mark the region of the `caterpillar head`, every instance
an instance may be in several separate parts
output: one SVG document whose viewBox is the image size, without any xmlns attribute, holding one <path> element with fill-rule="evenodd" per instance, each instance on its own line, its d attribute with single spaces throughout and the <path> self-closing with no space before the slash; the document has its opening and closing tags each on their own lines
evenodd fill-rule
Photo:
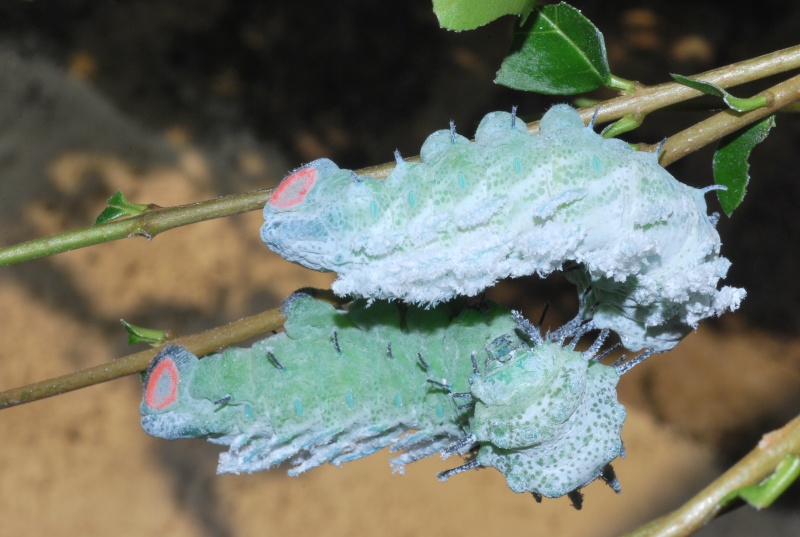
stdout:
<svg viewBox="0 0 800 537">
<path fill-rule="evenodd" d="M 362 221 L 377 210 L 373 201 L 378 182 L 371 178 L 362 180 L 353 171 L 340 169 L 334 162 L 323 158 L 314 161 L 294 171 L 281 182 L 268 200 L 263 213 L 265 222 L 261 229 L 261 238 L 271 249 L 285 258 L 314 270 L 325 271 L 334 270 L 350 261 L 343 253 L 349 251 L 350 245 L 340 244 L 344 237 L 350 236 L 353 229 L 358 228 Z"/>
<path fill-rule="evenodd" d="M 174 345 L 166 347 L 158 354 L 149 367 L 144 380 L 144 393 L 140 409 L 142 428 L 150 435 L 166 439 L 189 438 L 204 436 L 215 438 L 225 437 L 232 432 L 236 422 L 231 416 L 239 413 L 232 406 L 227 404 L 226 394 L 219 394 L 218 398 L 209 393 L 196 393 L 204 386 L 198 386 L 195 380 L 197 370 L 201 362 L 196 356 L 184 348 Z"/>
<path fill-rule="evenodd" d="M 265 224 L 261 228 L 261 238 L 271 248 L 284 257 L 291 256 L 293 260 L 315 270 L 329 270 L 323 259 L 328 260 L 337 248 L 334 229 L 343 219 L 334 217 L 341 205 L 319 201 L 326 200 L 330 193 L 342 190 L 350 179 L 350 173 L 339 169 L 338 165 L 327 159 L 318 159 L 294 171 L 281 182 L 272 194 L 264 209 Z"/>
<path fill-rule="evenodd" d="M 531 492 L 536 496 L 557 497 L 568 494 L 577 505 L 576 491 L 599 477 L 605 478 L 616 491 L 620 490 L 608 464 L 622 453 L 621 429 L 626 416 L 624 408 L 616 399 L 616 387 L 620 374 L 615 367 L 603 365 L 594 360 L 599 344 L 584 353 L 575 351 L 572 345 L 563 346 L 563 333 L 544 338 L 537 333 L 533 341 L 519 333 L 511 333 L 496 339 L 487 346 L 488 359 L 486 370 L 473 376 L 471 388 L 474 404 L 474 414 L 470 421 L 470 435 L 457 448 L 478 444 L 477 455 L 466 465 L 439 475 L 443 479 L 466 469 L 491 466 L 503 473 L 510 488 L 516 492 Z M 576 338 L 583 332 L 577 331 L 566 336 Z"/>
</svg>

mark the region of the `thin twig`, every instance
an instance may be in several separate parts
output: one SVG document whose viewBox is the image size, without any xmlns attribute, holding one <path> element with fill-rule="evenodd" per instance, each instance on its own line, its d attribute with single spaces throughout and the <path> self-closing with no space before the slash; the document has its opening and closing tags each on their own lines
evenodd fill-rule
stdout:
<svg viewBox="0 0 800 537">
<path fill-rule="evenodd" d="M 717 479 L 681 507 L 669 514 L 647 523 L 622 537 L 677 537 L 690 535 L 698 530 L 720 513 L 720 501 L 728 494 L 745 486 L 758 484 L 771 474 L 787 454 L 800 455 L 800 415 L 781 428 L 764 436 L 757 447 Z"/>
<path fill-rule="evenodd" d="M 744 113 L 727 110 L 719 113 L 687 129 L 669 137 L 661 152 L 659 161 L 664 167 L 696 150 L 710 144 L 759 120 L 776 112 L 787 105 L 800 101 L 800 74 L 759 93 L 767 96 L 769 104 L 764 107 Z M 647 150 L 643 145 L 640 149 Z"/>
<path fill-rule="evenodd" d="M 798 45 L 692 76 L 691 78 L 712 83 L 724 89 L 800 68 L 800 45 Z M 631 94 L 622 96 L 603 102 L 596 121 L 602 123 L 618 119 L 628 114 L 639 114 L 643 116 L 656 110 L 705 95 L 701 92 L 673 81 L 657 85 L 641 88 Z M 597 106 L 584 108 L 579 111 L 586 122 L 591 118 Z"/>
<path fill-rule="evenodd" d="M 252 192 L 222 197 L 193 204 L 152 210 L 138 216 L 71 231 L 14 245 L 0 249 L 0 267 L 115 240 L 138 236 L 150 238 L 175 227 L 260 209 L 269 197 L 271 190 L 259 190 Z M 596 120 L 597 124 L 617 120 L 628 114 L 644 115 L 657 109 L 703 95 L 702 93 L 674 82 L 670 82 L 650 87 L 639 87 L 634 93 L 603 102 Z M 800 68 L 800 46 L 795 46 L 700 74 L 692 77 L 726 88 L 795 69 Z M 359 175 L 369 175 L 379 179 L 387 176 L 395 166 L 394 161 L 379 165 L 356 170 Z M 587 122 L 596 111 L 597 106 L 579 109 L 581 115 Z M 538 121 L 527 124 L 530 132 L 538 132 Z M 413 157 L 405 160 L 418 163 L 420 157 Z M 671 151 L 675 158 L 680 158 L 681 152 Z M 692 143 L 700 143 L 702 138 L 694 138 Z"/>
<path fill-rule="evenodd" d="M 25 242 L 0 249 L 0 266 L 9 265 L 115 240 L 139 236 L 151 239 L 160 233 L 176 227 L 251 211 L 262 208 L 270 194 L 271 190 L 258 190 L 252 192 L 231 195 L 182 206 L 154 209 L 137 216 L 113 221 Z"/>
<path fill-rule="evenodd" d="M 0 409 L 6 408 L 38 400 L 145 371 L 150 363 L 161 347 L 129 355 L 105 364 L 98 365 L 65 375 L 0 392 Z M 172 339 L 168 343 L 182 346 L 201 357 L 250 338 L 263 335 L 282 326 L 286 320 L 278 307 L 240 320 L 193 335 Z M 303 292 L 335 305 L 341 304 L 342 300 L 330 291 L 304 287 Z"/>
<path fill-rule="evenodd" d="M 62 376 L 37 382 L 24 386 L 0 392 L 0 409 L 16 406 L 101 383 L 144 371 L 161 348 L 155 348 L 126 356 L 111 362 L 91 367 Z M 265 333 L 280 327 L 286 321 L 279 309 L 272 309 L 201 333 L 172 340 L 168 344 L 177 344 L 200 356 L 206 355 L 222 348 Z"/>
<path fill-rule="evenodd" d="M 586 124 L 596 113 L 595 125 L 617 120 L 629 114 L 636 114 L 642 117 L 656 110 L 695 98 L 703 96 L 703 93 L 673 81 L 648 87 L 639 86 L 635 92 L 602 102 L 596 105 L 577 110 Z M 798 45 L 692 76 L 695 79 L 712 83 L 723 88 L 728 88 L 800 68 L 800 45 Z M 379 178 L 387 177 L 395 165 L 394 161 L 360 170 L 359 174 L 364 174 Z M 535 121 L 527 124 L 530 133 L 539 133 L 539 122 Z M 405 160 L 415 162 L 419 162 L 419 157 L 413 157 Z"/>
</svg>

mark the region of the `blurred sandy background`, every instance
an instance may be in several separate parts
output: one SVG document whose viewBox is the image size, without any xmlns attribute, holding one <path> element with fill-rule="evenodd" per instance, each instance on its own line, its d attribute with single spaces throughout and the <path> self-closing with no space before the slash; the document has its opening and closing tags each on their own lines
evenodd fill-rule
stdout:
<svg viewBox="0 0 800 537">
<path fill-rule="evenodd" d="M 121 188 L 132 201 L 168 206 L 274 185 L 293 167 L 323 155 L 353 169 L 390 160 L 393 148 L 413 156 L 426 135 L 454 118 L 462 133 L 470 135 L 483 113 L 519 104 L 522 115 L 540 113 L 552 100 L 524 97 L 490 83 L 510 40 L 510 20 L 457 35 L 439 30 L 427 1 L 318 3 L 225 1 L 53 2 L 0 1 L 0 240 L 5 245 L 90 224 L 113 192 Z M 623 434 L 629 456 L 615 465 L 625 490 L 620 497 L 598 482 L 586 488 L 584 511 L 574 512 L 566 498 L 535 504 L 529 496 L 512 494 L 494 470 L 468 473 L 441 485 L 434 474 L 453 463 L 434 459 L 410 465 L 405 476 L 391 476 L 386 452 L 336 468 L 326 467 L 292 479 L 281 469 L 248 476 L 214 476 L 218 447 L 199 440 L 168 442 L 147 437 L 137 424 L 141 382 L 133 377 L 0 412 L 0 535 L 158 535 L 223 537 L 266 535 L 615 535 L 677 506 L 753 446 L 760 436 L 800 411 L 800 284 L 797 275 L 797 178 L 800 123 L 788 115 L 752 159 L 753 183 L 744 209 L 720 223 L 726 254 L 735 264 L 726 282 L 747 288 L 750 294 L 741 312 L 706 324 L 671 353 L 650 360 L 624 377 L 619 390 L 630 415 Z M 7 389 L 130 354 L 119 319 L 189 334 L 276 306 L 299 286 L 327 286 L 332 278 L 293 266 L 268 251 L 258 239 L 261 214 L 254 213 L 174 230 L 154 238 L 120 241 L 0 270 L 0 389 Z M 767 1 L 745 19 L 711 3 L 679 2 L 651 11 L 629 1 L 583 10 L 605 33 L 614 74 L 648 83 L 662 82 L 669 71 L 690 74 L 795 44 L 800 8 Z M 497 286 L 489 296 L 534 318 L 549 300 L 552 324 L 573 315 L 576 305 L 569 287 L 556 277 L 543 282 L 530 278 Z M 800 525 L 797 486 L 777 506 L 758 514 L 744 508 L 713 523 L 700 535 L 798 535 Z M 709 153 L 704 152 L 669 168 L 682 180 L 699 186 L 710 183 Z M 643 126 L 636 137 L 650 143 L 693 122 L 694 114 L 680 112 Z"/>
</svg>

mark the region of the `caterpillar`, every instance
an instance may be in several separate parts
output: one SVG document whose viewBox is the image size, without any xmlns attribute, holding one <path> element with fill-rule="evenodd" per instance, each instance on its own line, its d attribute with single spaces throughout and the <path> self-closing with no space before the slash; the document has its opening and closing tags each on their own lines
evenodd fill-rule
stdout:
<svg viewBox="0 0 800 537">
<path fill-rule="evenodd" d="M 261 237 L 268 247 L 287 259 L 315 270 L 336 272 L 338 276 L 332 287 L 337 294 L 433 305 L 459 295 L 473 296 L 503 278 L 534 274 L 543 276 L 575 262 L 580 268 L 571 275 L 590 299 L 584 312 L 598 327 L 614 329 L 629 350 L 667 351 L 703 319 L 737 308 L 746 293 L 742 288 L 717 287 L 731 263 L 721 255 L 715 215 L 708 217 L 703 191 L 680 183 L 659 165 L 656 154 L 637 152 L 621 140 L 606 140 L 584 125 L 576 110 L 564 104 L 550 108 L 540 122 L 540 135 L 531 135 L 513 113 L 493 112 L 482 118 L 473 143 L 450 128 L 430 134 L 421 149 L 421 163 L 407 163 L 396 153 L 397 166 L 385 181 L 358 175 L 322 158 L 297 169 L 282 181 L 266 203 Z"/>
<path fill-rule="evenodd" d="M 492 467 L 502 472 L 513 492 L 531 492 L 537 499 L 567 495 L 580 507 L 580 489 L 600 476 L 617 491 L 621 490 L 609 463 L 622 453 L 621 430 L 626 413 L 616 397 L 616 383 L 629 364 L 606 366 L 597 359 L 607 331 L 603 331 L 587 351 L 577 352 L 574 346 L 590 327 L 578 319 L 545 336 L 518 314 L 488 301 L 473 307 L 448 302 L 429 309 L 384 301 L 353 300 L 346 312 L 300 292 L 284 302 L 285 331 L 257 343 L 251 349 L 231 348 L 200 360 L 184 348 L 172 345 L 162 350 L 146 372 L 141 410 L 141 425 L 148 434 L 166 439 L 207 437 L 209 441 L 231 446 L 219 459 L 218 473 L 254 472 L 289 462 L 292 476 L 326 463 L 339 465 L 391 446 L 393 471 L 402 473 L 406 464 L 431 455 L 471 454 L 468 463 L 440 474 L 441 481 L 471 468 Z"/>
</svg>

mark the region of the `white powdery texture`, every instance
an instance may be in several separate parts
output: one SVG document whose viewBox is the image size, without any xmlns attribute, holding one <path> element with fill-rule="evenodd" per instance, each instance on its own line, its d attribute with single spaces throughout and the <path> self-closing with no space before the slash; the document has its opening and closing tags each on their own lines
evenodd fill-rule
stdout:
<svg viewBox="0 0 800 537">
<path fill-rule="evenodd" d="M 461 295 L 476 295 L 502 278 L 533 274 L 546 275 L 572 260 L 584 268 L 571 276 L 584 290 L 591 283 L 593 297 L 601 303 L 592 315 L 597 325 L 617 331 L 627 349 L 669 350 L 702 319 L 737 308 L 746 293 L 741 289 L 717 286 L 728 270 L 729 262 L 719 255 L 720 238 L 708 216 L 702 191 L 680 183 L 658 164 L 655 154 L 637 152 L 620 140 L 606 140 L 584 125 L 576 111 L 567 105 L 551 107 L 542 119 L 540 135 L 528 134 L 525 124 L 506 112 L 492 112 L 483 118 L 473 142 L 443 129 L 429 136 L 421 150 L 421 164 L 401 162 L 385 181 L 356 175 L 326 159 L 316 160 L 286 177 L 265 206 L 261 235 L 266 245 L 287 259 L 316 270 L 337 272 L 340 278 L 332 285 L 336 294 L 434 304 Z"/>
</svg>

